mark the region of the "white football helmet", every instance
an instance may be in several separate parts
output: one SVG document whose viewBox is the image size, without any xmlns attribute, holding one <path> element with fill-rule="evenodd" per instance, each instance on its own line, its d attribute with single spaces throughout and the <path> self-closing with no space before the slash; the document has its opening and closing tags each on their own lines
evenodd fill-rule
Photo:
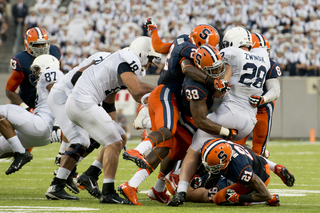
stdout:
<svg viewBox="0 0 320 213">
<path fill-rule="evenodd" d="M 58 69 L 58 70 L 60 69 L 60 65 L 59 62 L 55 56 L 44 54 L 35 58 L 35 59 L 30 67 L 30 69 L 32 72 L 29 77 L 30 82 L 34 85 L 37 83 L 39 77 L 44 70 L 51 68 Z"/>
<path fill-rule="evenodd" d="M 162 55 L 158 53 L 154 51 L 154 50 L 151 43 L 151 38 L 146 36 L 143 36 L 136 38 L 131 44 L 128 50 L 136 54 L 140 60 L 142 66 L 145 66 L 149 61 L 152 62 L 152 59 L 155 58 L 160 58 L 161 56 Z"/>
<path fill-rule="evenodd" d="M 250 32 L 246 29 L 242 27 L 234 27 L 227 31 L 223 38 L 222 42 L 222 46 L 223 48 L 230 47 L 240 47 L 244 46 L 249 48 L 250 50 L 252 46 L 252 37 Z"/>
</svg>

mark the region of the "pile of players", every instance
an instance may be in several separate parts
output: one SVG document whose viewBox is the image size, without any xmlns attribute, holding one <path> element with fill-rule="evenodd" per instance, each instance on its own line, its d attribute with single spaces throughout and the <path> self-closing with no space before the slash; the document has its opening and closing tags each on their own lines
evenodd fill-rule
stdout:
<svg viewBox="0 0 320 213">
<path fill-rule="evenodd" d="M 222 40 L 222 51 L 218 50 L 220 36 L 215 28 L 204 24 L 196 26 L 189 35 L 181 35 L 171 43 L 163 43 L 157 33 L 157 25 L 148 19 L 145 25 L 152 37 L 140 37 L 134 40 L 129 47 L 113 53 L 99 52 L 86 59 L 64 76 L 59 69 L 59 62 L 52 52 L 53 47 L 49 43 L 48 34 L 41 28 L 32 28 L 26 33 L 26 51 L 17 54 L 12 60 L 13 73 L 9 79 L 6 89 L 12 104 L 0 106 L 0 131 L 3 135 L 0 139 L 0 157 L 14 156 L 14 160 L 5 174 L 15 173 L 33 158 L 29 148 L 46 145 L 53 141 L 52 136 L 57 136 L 57 128 L 53 128 L 55 119 L 62 130 L 59 167 L 53 180 L 45 195 L 49 199 L 79 200 L 76 196 L 70 195 L 64 190 L 65 185 L 75 193 L 80 192 L 73 181 L 76 165 L 94 149 L 102 145 L 95 162 L 76 180 L 93 196 L 100 199 L 100 203 L 115 203 L 139 205 L 137 194 L 137 188 L 155 169 L 161 162 L 161 166 L 156 184 L 147 194 L 149 198 L 171 206 L 178 206 L 186 201 L 203 202 L 212 202 L 223 205 L 247 205 L 254 202 L 264 202 L 272 206 L 280 206 L 279 196 L 270 194 L 267 188 L 270 178 L 270 170 L 276 173 L 288 187 L 294 185 L 294 177 L 286 168 L 267 159 L 268 155 L 266 148 L 270 130 L 274 101 L 280 95 L 280 87 L 277 78 L 281 73 L 279 66 L 268 58 L 268 42 L 262 34 L 252 34 L 244 28 L 236 27 L 227 31 Z M 127 150 L 123 154 L 124 159 L 133 161 L 140 168 L 129 181 L 119 186 L 118 190 L 126 199 L 121 198 L 115 191 L 114 181 L 120 153 L 126 144 L 125 132 L 116 121 L 116 110 L 114 105 L 116 93 L 122 89 L 127 89 L 138 103 L 142 103 L 134 123 L 135 128 L 151 128 L 152 132 L 134 149 Z M 160 54 L 167 54 L 165 66 L 156 86 L 141 82 L 146 70 Z M 214 98 L 222 98 L 222 103 L 214 112 L 208 113 L 214 102 Z M 253 149 L 245 145 L 246 139 L 253 130 Z M 104 173 L 102 192 L 99 188 L 97 182 L 102 169 Z M 24 98 L 23 91 L 28 89 L 27 94 L 33 97 Z M 14 92 L 20 83 L 20 96 Z M 167 188 L 174 197 L 168 195 Z M 29 109 L 35 107 L 33 114 Z"/>
</svg>

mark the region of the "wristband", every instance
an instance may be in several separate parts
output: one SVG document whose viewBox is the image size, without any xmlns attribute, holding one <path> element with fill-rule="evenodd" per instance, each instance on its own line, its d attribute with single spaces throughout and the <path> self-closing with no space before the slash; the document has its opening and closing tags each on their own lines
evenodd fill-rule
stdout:
<svg viewBox="0 0 320 213">
<path fill-rule="evenodd" d="M 23 102 L 19 105 L 25 109 L 29 108 L 29 106 Z"/>
<path fill-rule="evenodd" d="M 223 127 L 221 127 L 221 129 L 219 133 L 219 135 L 228 136 L 230 132 L 231 131 L 227 128 Z"/>
</svg>

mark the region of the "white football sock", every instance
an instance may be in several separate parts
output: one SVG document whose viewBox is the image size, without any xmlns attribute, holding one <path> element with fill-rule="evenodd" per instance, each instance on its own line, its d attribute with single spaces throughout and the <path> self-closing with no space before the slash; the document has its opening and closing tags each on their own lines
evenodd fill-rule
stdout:
<svg viewBox="0 0 320 213">
<path fill-rule="evenodd" d="M 144 140 L 133 150 L 136 150 L 140 152 L 142 154 L 153 147 L 153 144 L 149 138 L 148 138 Z"/>
<path fill-rule="evenodd" d="M 270 168 L 270 171 L 271 169 L 274 173 L 275 171 L 275 167 L 277 164 L 265 158 L 264 158 L 267 162 Z"/>
<path fill-rule="evenodd" d="M 100 169 L 101 171 L 103 168 L 103 167 L 102 163 L 96 160 L 92 163 L 92 166 L 94 166 Z"/>
<path fill-rule="evenodd" d="M 66 180 L 71 172 L 71 171 L 65 168 L 61 167 L 59 167 L 56 177 L 60 179 L 62 179 Z"/>
<path fill-rule="evenodd" d="M 148 171 L 145 169 L 139 169 L 134 175 L 128 182 L 128 185 L 132 187 L 136 188 L 150 175 Z"/>
<path fill-rule="evenodd" d="M 155 191 L 160 192 L 164 192 L 166 184 L 166 181 L 163 179 L 157 179 L 157 181 L 154 187 Z"/>
<path fill-rule="evenodd" d="M 177 190 L 178 194 L 180 192 L 185 192 L 186 194 L 187 190 L 188 186 L 189 186 L 189 182 L 185 181 L 179 181 Z"/>
<path fill-rule="evenodd" d="M 114 179 L 110 178 L 104 178 L 103 181 L 103 183 L 114 183 Z"/>
<path fill-rule="evenodd" d="M 13 151 L 14 152 L 25 153 L 26 150 L 22 145 L 18 137 L 16 136 L 18 135 L 16 135 L 8 139 L 7 140 L 7 141 L 10 145 Z"/>
</svg>

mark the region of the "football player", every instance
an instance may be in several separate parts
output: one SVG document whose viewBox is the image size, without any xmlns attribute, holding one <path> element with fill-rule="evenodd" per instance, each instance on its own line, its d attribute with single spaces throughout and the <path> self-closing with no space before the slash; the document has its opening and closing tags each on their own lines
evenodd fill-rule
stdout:
<svg viewBox="0 0 320 213">
<path fill-rule="evenodd" d="M 127 182 L 119 186 L 118 190 L 136 205 L 142 205 L 138 200 L 136 194 L 137 188 L 154 170 L 161 161 L 161 166 L 157 182 L 147 194 L 150 199 L 158 201 L 162 203 L 167 203 L 170 201 L 170 197 L 166 193 L 165 182 L 164 177 L 170 172 L 177 161 L 183 159 L 188 148 L 191 143 L 193 135 L 197 128 L 200 128 L 212 134 L 219 134 L 224 127 L 218 125 L 206 118 L 208 110 L 212 107 L 213 101 L 213 97 L 219 97 L 224 93 L 207 87 L 203 84 L 197 82 L 188 77 L 185 77 L 182 87 L 183 89 L 179 104 L 179 120 L 177 126 L 177 130 L 170 140 L 165 141 L 155 146 L 145 159 L 150 166 L 150 168 L 138 170 L 134 176 Z M 188 59 L 184 59 L 181 64 L 183 69 L 198 69 L 192 65 L 196 64 L 198 68 L 211 77 L 217 79 L 222 79 L 224 75 L 224 64 L 218 49 L 210 45 L 203 45 L 195 51 L 194 63 Z M 228 135 L 227 138 L 231 139 L 236 135 Z M 229 132 L 236 132 L 236 130 L 226 130 Z M 149 96 L 149 101 L 153 97 Z M 152 115 L 150 120 L 154 120 Z"/>
<path fill-rule="evenodd" d="M 25 50 L 16 54 L 10 61 L 10 65 L 13 71 L 9 78 L 7 82 L 6 89 L 6 95 L 10 100 L 12 104 L 20 105 L 22 107 L 28 110 L 35 107 L 35 103 L 36 91 L 35 85 L 32 85 L 29 80 L 29 77 L 32 73 L 30 67 L 36 57 L 43 54 L 49 54 L 57 58 L 57 60 L 60 60 L 61 54 L 60 49 L 54 45 L 50 45 L 50 41 L 47 32 L 41 28 L 35 27 L 30 29 L 26 32 L 24 40 Z M 19 86 L 19 92 L 16 94 L 16 90 Z"/>
<path fill-rule="evenodd" d="M 56 173 L 56 176 L 53 181 L 54 182 L 57 177 L 61 180 L 62 184 L 56 184 L 55 186 L 61 189 L 51 190 L 52 187 L 47 190 L 46 195 L 47 199 L 58 199 L 77 200 L 78 198 L 70 195 L 65 192 L 64 187 L 66 185 L 68 189 L 77 194 L 79 191 L 78 187 L 73 183 L 73 178 L 75 175 L 75 164 L 78 162 L 74 162 L 72 157 L 70 161 L 70 155 L 64 155 L 65 150 L 72 144 L 78 144 L 87 133 L 81 133 L 86 131 L 72 122 L 71 122 L 66 113 L 65 106 L 66 101 L 74 86 L 80 76 L 81 76 L 82 72 L 90 66 L 96 63 L 100 63 L 103 59 L 107 57 L 110 53 L 106 52 L 98 52 L 86 59 L 82 62 L 76 67 L 68 72 L 62 79 L 53 86 L 48 97 L 48 103 L 51 110 L 59 124 L 61 129 L 63 133 L 63 137 L 58 156 L 56 158 L 56 164 L 58 164 L 59 168 Z M 94 143 L 91 143 L 85 154 L 86 156 L 90 152 L 99 147 L 99 144 L 97 144 L 91 140 Z"/>
<path fill-rule="evenodd" d="M 259 155 L 261 155 L 267 158 L 270 154 L 268 150 L 266 150 L 267 143 L 269 140 L 271 130 L 273 113 L 275 105 L 275 100 L 279 97 L 280 93 L 280 84 L 277 78 L 281 75 L 281 71 L 280 67 L 277 63 L 270 59 L 270 64 L 271 66 L 267 73 L 265 83 L 263 87 L 263 93 L 261 96 L 251 95 L 249 101 L 253 107 L 257 107 L 257 114 L 256 116 L 257 122 L 252 132 L 253 136 L 252 141 L 252 150 Z M 272 171 L 280 177 L 287 186 L 292 187 L 294 183 L 293 175 L 289 172 L 287 168 L 279 164 L 269 164 Z M 266 49 L 269 54 L 270 47 L 269 42 L 264 35 L 257 33 L 252 34 L 253 48 L 262 48 Z M 249 135 L 241 140 L 234 142 L 243 145 L 245 145 Z"/>
<path fill-rule="evenodd" d="M 0 157 L 9 157 L 13 155 L 14 160 L 6 172 L 7 175 L 16 172 L 24 165 L 34 158 L 26 149 L 33 147 L 48 145 L 51 141 L 51 133 L 54 121 L 54 117 L 49 108 L 47 102 L 47 98 L 53 84 L 59 80 L 64 75 L 59 69 L 59 61 L 53 56 L 44 54 L 37 57 L 33 62 L 30 69 L 32 72 L 34 83 L 37 87 L 37 96 L 34 114 L 27 111 L 18 105 L 10 104 L 0 106 L 0 131 L 3 135 L 0 139 Z"/>
<path fill-rule="evenodd" d="M 119 132 L 112 120 L 116 120 L 116 110 L 114 105 L 116 93 L 122 89 L 128 89 L 130 93 L 137 102 L 141 102 L 141 97 L 150 92 L 156 87 L 140 81 L 145 74 L 145 69 L 151 64 L 153 59 L 161 55 L 154 51 L 151 45 L 151 39 L 148 37 L 137 37 L 131 44 L 128 50 L 123 49 L 111 54 L 99 63 L 90 66 L 79 78 L 67 100 L 66 105 L 66 112 L 70 120 L 77 125 L 81 127 L 96 141 L 104 147 L 102 163 L 104 171 L 104 178 L 101 198 L 99 203 L 111 203 L 130 204 L 130 202 L 120 197 L 114 190 L 114 181 L 119 159 L 120 151 L 125 145 Z M 74 144 L 66 150 L 66 154 L 76 161 L 83 155 L 90 143 L 88 135 L 81 140 L 79 144 Z M 108 114 L 102 107 L 97 105 L 102 102 L 105 102 Z M 58 182 L 52 183 L 52 190 L 59 189 L 53 185 L 60 184 Z"/>
<path fill-rule="evenodd" d="M 268 163 L 262 156 L 258 156 L 250 150 L 242 146 L 219 138 L 206 141 L 202 147 L 201 154 L 202 163 L 207 171 L 209 172 L 209 177 L 204 184 L 205 188 L 210 188 L 221 181 L 217 188 L 218 192 L 212 197 L 212 201 L 216 204 L 221 205 L 247 205 L 253 202 L 265 202 L 271 206 L 280 206 L 279 196 L 275 194 L 271 195 L 267 188 L 267 186 L 270 180 L 270 169 Z M 226 180 L 232 181 L 232 183 L 229 187 Z M 224 178 L 220 178 L 222 174 Z"/>
<path fill-rule="evenodd" d="M 223 38 L 222 42 L 224 47 L 220 52 L 225 61 L 226 75 L 225 79 L 230 81 L 231 90 L 224 95 L 221 105 L 217 108 L 215 112 L 208 114 L 208 118 L 214 122 L 225 127 L 226 130 L 233 129 L 237 129 L 239 133 L 232 139 L 235 141 L 242 139 L 251 132 L 256 122 L 256 115 L 257 109 L 249 104 L 248 97 L 251 95 L 262 95 L 262 88 L 267 72 L 270 68 L 270 64 L 268 54 L 266 50 L 261 48 L 252 49 L 252 40 L 251 33 L 243 27 L 234 27 L 227 31 Z M 182 164 L 179 184 L 175 195 L 168 205 L 177 207 L 184 198 L 191 179 L 195 173 L 197 168 L 201 161 L 200 152 L 204 142 L 212 138 L 218 138 L 219 136 L 214 134 L 210 134 L 200 129 L 198 129 L 193 138 L 192 144 L 185 157 Z"/>
<path fill-rule="evenodd" d="M 185 76 L 188 76 L 196 81 L 204 84 L 211 89 L 214 87 L 215 79 L 198 69 L 182 69 L 180 65 L 181 61 L 186 58 L 192 60 L 194 57 L 194 53 L 197 48 L 198 47 L 204 44 L 209 44 L 215 47 L 219 42 L 219 35 L 216 29 L 208 25 L 197 25 L 191 32 L 189 36 L 185 34 L 180 36 L 170 45 L 170 49 L 166 60 L 164 68 L 158 80 L 158 85 L 151 93 L 148 98 L 148 103 L 149 113 L 151 120 L 152 132 L 134 149 L 127 150 L 123 154 L 123 159 L 134 161 L 139 168 L 149 168 L 150 166 L 148 162 L 143 158 L 143 153 L 149 149 L 167 140 L 171 139 L 176 132 L 179 115 L 178 103 L 180 98 L 183 80 Z M 149 18 L 146 23 L 146 28 L 152 32 L 157 31 L 156 26 Z M 226 88 L 228 84 L 226 82 L 219 80 Z M 222 134 L 228 136 L 229 132 Z M 153 48 L 159 50 L 158 46 Z"/>
</svg>

